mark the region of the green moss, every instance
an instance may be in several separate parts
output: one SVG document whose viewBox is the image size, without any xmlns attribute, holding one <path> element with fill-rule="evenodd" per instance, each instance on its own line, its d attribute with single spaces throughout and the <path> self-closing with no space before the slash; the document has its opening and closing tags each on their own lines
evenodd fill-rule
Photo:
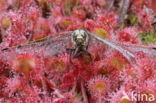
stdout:
<svg viewBox="0 0 156 103">
<path fill-rule="evenodd" d="M 155 43 L 156 41 L 156 34 L 152 33 L 148 32 L 150 33 L 145 32 L 141 32 L 143 33 L 140 33 L 140 37 L 144 44 L 145 43 Z"/>
</svg>

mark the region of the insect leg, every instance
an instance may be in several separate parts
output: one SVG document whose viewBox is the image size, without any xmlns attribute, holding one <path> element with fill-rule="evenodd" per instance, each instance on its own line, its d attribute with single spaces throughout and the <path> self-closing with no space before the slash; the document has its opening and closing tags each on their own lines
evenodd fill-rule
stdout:
<svg viewBox="0 0 156 103">
<path fill-rule="evenodd" d="M 75 51 L 75 48 L 66 48 L 67 51 Z"/>
<path fill-rule="evenodd" d="M 79 56 L 80 56 L 80 52 L 82 52 L 78 49 L 80 48 L 75 48 L 75 49 L 72 53 L 72 57 L 70 58 L 75 58 Z"/>
<path fill-rule="evenodd" d="M 91 57 L 91 54 L 87 51 L 82 51 L 75 53 L 72 58 L 76 58 L 82 55 L 86 55 L 90 57 Z"/>
<path fill-rule="evenodd" d="M 80 55 L 84 55 L 82 54 L 85 52 L 81 51 L 76 53 L 72 56 L 72 58 L 76 58 L 80 56 Z"/>
</svg>

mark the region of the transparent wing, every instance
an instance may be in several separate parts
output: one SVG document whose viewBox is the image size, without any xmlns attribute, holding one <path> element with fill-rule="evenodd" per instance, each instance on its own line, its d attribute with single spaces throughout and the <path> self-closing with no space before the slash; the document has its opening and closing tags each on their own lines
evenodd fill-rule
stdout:
<svg viewBox="0 0 156 103">
<path fill-rule="evenodd" d="M 114 49 L 115 49 L 121 53 L 122 53 L 122 55 L 126 57 L 130 62 L 134 60 L 135 56 L 135 54 L 123 48 L 119 45 L 118 46 L 115 42 L 105 39 L 103 39 L 99 37 L 92 33 L 88 32 L 89 35 L 90 33 L 90 36 L 98 40 L 99 41 L 100 41 L 109 46 L 113 48 Z"/>
<path fill-rule="evenodd" d="M 122 53 L 123 56 L 127 58 L 128 61 L 132 63 L 136 62 L 135 60 L 136 56 L 136 52 L 140 51 L 145 53 L 153 59 L 156 59 L 156 49 L 153 47 L 144 46 L 140 45 L 136 45 L 126 44 L 118 42 L 115 42 L 111 40 L 103 39 L 99 37 L 92 33 L 88 32 L 90 35 L 92 37 L 98 40 L 111 47 L 115 49 L 121 53 Z"/>
<path fill-rule="evenodd" d="M 66 48 L 70 48 L 72 46 L 71 39 L 70 35 L 68 35 L 64 37 L 59 37 L 58 39 L 58 37 L 54 39 L 53 39 L 48 42 L 44 44 L 44 49 L 45 51 L 44 52 L 45 56 L 56 56 L 63 53 L 64 52 L 66 52 Z"/>
<path fill-rule="evenodd" d="M 24 53 L 29 52 L 33 54 L 41 54 L 42 52 L 42 55 L 47 56 L 56 56 L 66 51 L 66 48 L 71 47 L 70 32 L 62 32 L 66 35 L 53 36 L 55 37 L 51 36 L 46 36 L 48 37 L 43 38 L 40 40 L 35 41 L 31 41 L 27 43 L 22 44 L 17 46 L 7 47 L 1 50 L 1 52 L 6 52 L 4 51 L 10 50 L 15 52 L 19 54 L 20 54 Z"/>
<path fill-rule="evenodd" d="M 139 45 L 133 44 L 122 43 L 116 42 L 116 44 L 132 52 L 140 52 L 140 51 L 146 54 L 152 59 L 156 59 L 156 47 L 150 46 Z"/>
</svg>

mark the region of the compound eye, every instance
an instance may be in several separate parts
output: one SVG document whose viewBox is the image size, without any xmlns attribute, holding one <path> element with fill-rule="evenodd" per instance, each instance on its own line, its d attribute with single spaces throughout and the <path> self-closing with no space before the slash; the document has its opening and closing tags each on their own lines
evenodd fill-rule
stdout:
<svg viewBox="0 0 156 103">
<path fill-rule="evenodd" d="M 72 37 L 75 42 L 77 39 L 77 37 L 75 33 L 73 33 Z"/>
<path fill-rule="evenodd" d="M 75 40 L 73 41 L 77 41 L 77 38 L 76 37 L 72 38 Z"/>
<path fill-rule="evenodd" d="M 86 37 L 86 33 L 84 31 L 84 34 L 82 36 L 85 40 Z"/>
</svg>

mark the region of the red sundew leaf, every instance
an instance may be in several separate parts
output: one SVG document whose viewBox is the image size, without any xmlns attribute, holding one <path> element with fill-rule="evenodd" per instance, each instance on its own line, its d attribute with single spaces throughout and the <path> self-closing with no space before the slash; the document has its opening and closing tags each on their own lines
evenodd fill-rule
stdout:
<svg viewBox="0 0 156 103">
<path fill-rule="evenodd" d="M 80 0 L 80 3 L 84 8 L 89 9 L 90 6 L 92 2 L 91 0 Z"/>
<path fill-rule="evenodd" d="M 95 60 L 93 67 L 94 70 L 92 71 L 95 71 L 96 75 L 110 75 L 114 70 L 115 69 L 111 67 L 107 64 L 105 59 L 102 60 L 96 61 Z"/>
<path fill-rule="evenodd" d="M 107 13 L 103 15 L 98 17 L 97 20 L 99 23 L 104 25 L 108 27 L 106 28 L 113 29 L 115 28 L 118 27 L 118 22 L 117 24 L 118 17 L 115 13 L 111 12 L 109 13 Z"/>
<path fill-rule="evenodd" d="M 90 98 L 89 99 L 89 103 L 96 103 L 97 99 L 98 98 L 92 97 Z"/>
<path fill-rule="evenodd" d="M 104 61 L 108 64 L 107 65 L 117 70 L 118 71 L 122 71 L 125 67 L 129 66 L 129 64 L 127 60 L 120 54 L 118 53 L 120 52 L 114 51 L 113 52 L 113 53 L 111 53 L 111 55 L 105 59 L 107 61 Z M 111 52 L 112 52 L 112 51 L 109 51 Z"/>
<path fill-rule="evenodd" d="M 8 95 L 7 91 L 6 93 L 7 85 L 8 78 L 7 78 L 3 76 L 1 76 L 0 79 L 0 97 L 7 97 Z"/>
<path fill-rule="evenodd" d="M 8 4 L 7 10 L 16 10 L 20 8 L 21 4 L 22 3 L 18 0 L 12 0 L 14 1 L 9 1 L 7 2 Z M 23 1 L 24 1 L 25 0 L 23 0 Z"/>
<path fill-rule="evenodd" d="M 120 79 L 123 80 L 127 77 L 132 78 L 137 78 L 138 76 L 138 71 L 134 68 L 130 66 L 128 66 L 127 68 L 126 66 L 126 70 L 125 68 L 120 75 Z"/>
<path fill-rule="evenodd" d="M 35 8 L 36 4 L 35 0 L 24 0 L 20 1 L 22 0 L 16 0 L 19 1 L 20 6 L 20 10 L 23 11 L 27 10 L 28 7 L 33 6 L 34 6 Z"/>
<path fill-rule="evenodd" d="M 8 41 L 5 41 L 9 43 L 9 47 L 16 46 L 20 45 L 21 44 L 26 42 L 26 40 L 25 36 L 15 35 L 12 33 L 10 33 L 6 39 Z"/>
<path fill-rule="evenodd" d="M 34 32 L 36 33 L 49 34 L 51 32 L 50 28 L 50 24 L 49 23 L 46 19 L 42 18 L 40 18 L 36 21 L 38 21 L 36 24 L 35 28 L 33 29 L 35 29 Z"/>
<path fill-rule="evenodd" d="M 9 6 L 6 0 L 0 0 L 0 5 L 1 9 L 0 7 L 0 13 L 4 12 L 7 8 Z"/>
<path fill-rule="evenodd" d="M 116 70 L 113 71 L 113 72 L 108 75 L 107 74 L 108 78 L 109 82 L 110 80 L 111 90 L 111 91 L 115 91 L 117 89 L 121 86 L 122 82 L 120 79 L 120 75 L 119 77 L 120 73 L 120 72 Z"/>
<path fill-rule="evenodd" d="M 82 56 L 74 60 L 72 60 L 72 64 L 73 64 L 75 71 L 73 72 L 77 74 L 75 75 L 85 80 L 88 80 L 93 76 L 94 72 L 92 69 L 91 64 L 92 64 L 92 60 L 90 59 L 93 59 L 89 56 Z"/>
<path fill-rule="evenodd" d="M 28 20 L 32 20 L 32 22 L 37 21 L 40 16 L 41 15 L 39 10 L 38 9 L 34 7 L 30 7 L 28 10 L 27 16 Z"/>
<path fill-rule="evenodd" d="M 51 19 L 53 20 L 54 24 L 57 23 L 59 22 L 57 21 L 61 21 L 59 20 L 63 18 L 63 13 L 62 15 L 61 8 L 62 10 L 61 6 L 54 6 L 56 7 L 52 8 L 52 12 L 53 12 L 51 15 Z"/>
<path fill-rule="evenodd" d="M 67 82 L 63 83 L 60 85 L 60 88 L 64 89 L 67 88 L 72 88 L 74 84 L 75 83 L 69 82 L 65 83 Z"/>
<path fill-rule="evenodd" d="M 84 27 L 89 30 L 92 30 L 96 25 L 96 24 L 93 20 L 89 19 L 87 19 L 84 24 Z"/>
<path fill-rule="evenodd" d="M 74 9 L 72 13 L 73 16 L 83 20 L 84 19 L 86 18 L 86 12 L 82 9 Z"/>
<path fill-rule="evenodd" d="M 144 6 L 148 7 L 152 7 L 150 6 L 156 2 L 153 0 L 154 1 L 150 0 L 131 0 L 131 2 L 132 2 L 134 7 L 133 8 L 134 12 L 138 13 L 138 12 L 142 10 Z"/>
<path fill-rule="evenodd" d="M 43 86 L 41 80 L 42 79 L 33 79 L 34 81 L 33 80 L 33 85 L 39 88 L 42 88 Z"/>
<path fill-rule="evenodd" d="M 91 64 L 94 58 L 92 55 L 92 53 L 90 56 L 86 55 L 82 55 L 78 57 L 71 60 L 73 65 L 80 67 L 86 66 Z"/>
<path fill-rule="evenodd" d="M 144 7 L 144 9 L 138 13 L 138 18 L 143 30 L 148 31 L 152 30 L 152 28 L 153 28 L 151 24 L 153 23 L 154 15 L 153 15 L 151 10 L 148 8 Z"/>
<path fill-rule="evenodd" d="M 15 78 L 8 80 L 7 84 L 8 82 L 7 91 L 8 93 L 9 91 L 9 96 L 13 97 L 17 98 L 16 97 L 20 99 L 21 100 L 26 99 L 26 97 L 30 96 L 31 94 L 31 96 L 35 95 L 36 97 L 37 93 L 37 92 L 30 88 L 25 82 L 25 80 L 20 78 L 21 77 L 16 76 Z"/>
<path fill-rule="evenodd" d="M 66 93 L 67 97 L 66 95 L 66 98 L 62 98 L 54 100 L 53 103 L 81 103 L 79 99 L 75 96 L 72 94 L 71 96 L 71 93 Z"/>
<path fill-rule="evenodd" d="M 22 86 L 20 85 L 22 85 L 19 77 L 17 75 L 16 77 L 8 80 L 7 83 L 8 87 L 10 91 L 10 94 L 8 95 L 12 95 L 14 91 L 15 92 L 17 90 L 23 89 L 22 88 Z"/>
<path fill-rule="evenodd" d="M 80 99 L 72 93 L 70 92 L 68 92 L 64 94 L 66 98 L 65 97 L 65 102 L 62 103 L 81 103 Z"/>
<path fill-rule="evenodd" d="M 125 62 L 125 60 L 121 58 L 117 57 L 113 57 L 115 58 L 111 58 L 110 63 L 110 65 L 117 69 L 117 70 L 121 71 L 124 67 L 126 64 L 127 66 L 127 62 Z"/>
<path fill-rule="evenodd" d="M 26 23 L 23 19 L 22 15 L 17 13 L 11 12 L 9 16 L 8 16 L 11 20 L 12 25 L 11 28 L 12 36 L 13 34 L 16 35 L 24 35 L 25 33 L 26 27 Z"/>
<path fill-rule="evenodd" d="M 74 23 L 70 18 L 66 18 L 60 21 L 60 26 L 63 27 L 67 27 L 72 24 Z"/>
<path fill-rule="evenodd" d="M 93 29 L 93 33 L 94 33 L 98 36 L 102 38 L 109 38 L 109 34 L 107 32 L 104 28 L 96 27 Z"/>
<path fill-rule="evenodd" d="M 140 80 L 144 80 L 143 81 L 148 79 L 151 78 L 155 77 L 155 72 L 154 67 L 155 69 L 156 62 L 151 60 L 150 58 L 146 57 L 142 58 L 139 58 L 138 61 L 138 67 L 136 69 L 138 72 L 138 78 L 139 76 Z"/>
<path fill-rule="evenodd" d="M 114 93 L 112 93 L 111 98 L 109 101 L 109 102 L 114 103 L 131 103 L 131 97 L 128 95 L 130 94 L 129 91 L 127 93 L 122 87 L 121 89 Z"/>
<path fill-rule="evenodd" d="M 37 78 L 33 77 L 32 81 L 32 85 L 37 87 L 38 89 L 42 89 L 49 94 L 53 92 L 55 88 L 57 88 L 55 83 L 51 80 L 45 77 L 42 76 L 44 75 L 40 75 L 39 78 Z M 36 75 L 36 77 L 37 77 L 37 76 Z"/>
<path fill-rule="evenodd" d="M 94 21 L 90 20 L 86 20 L 84 26 L 84 27 L 95 34 L 98 34 L 96 35 L 102 38 L 111 38 L 111 35 L 109 35 L 110 31 L 112 28 L 110 29 L 111 28 L 106 25 L 102 25 L 104 24 L 101 25 L 100 23 L 97 22 L 96 24 Z"/>
<path fill-rule="evenodd" d="M 144 0 L 131 0 L 133 4 L 134 7 L 133 8 L 135 12 L 137 12 L 141 10 L 144 4 Z"/>
<path fill-rule="evenodd" d="M 2 27 L 7 28 L 11 26 L 11 22 L 9 18 L 3 18 L 2 17 L 1 22 Z"/>
<path fill-rule="evenodd" d="M 67 58 L 51 58 L 47 59 L 45 63 L 47 70 L 47 72 L 53 75 L 54 76 L 59 77 L 61 74 L 66 72 L 68 68 L 67 69 L 68 62 L 69 61 L 65 59 Z"/>
<path fill-rule="evenodd" d="M 63 88 L 61 89 L 66 88 L 71 88 L 75 85 L 76 81 L 76 77 L 77 78 L 79 74 L 78 75 L 78 71 L 79 70 L 75 69 L 74 70 L 63 75 L 63 78 L 61 79 L 62 83 L 61 82 L 60 88 Z"/>
<path fill-rule="evenodd" d="M 76 78 L 74 74 L 69 72 L 70 73 L 65 74 L 62 79 L 62 83 L 60 87 L 63 88 L 71 88 L 74 84 L 76 82 Z"/>
<path fill-rule="evenodd" d="M 82 24 L 72 24 L 68 26 L 67 31 L 71 31 L 77 29 L 83 29 L 84 28 Z"/>
<path fill-rule="evenodd" d="M 36 63 L 35 58 L 29 55 L 18 55 L 14 61 L 13 60 L 13 65 L 14 69 L 22 73 L 27 77 L 31 74 L 29 73 L 36 68 Z"/>
<path fill-rule="evenodd" d="M 94 72 L 91 67 L 90 69 L 89 66 L 83 66 L 82 68 L 78 68 L 80 69 L 79 74 L 82 79 L 87 81 L 88 80 L 92 77 L 93 77 L 94 73 Z"/>
<path fill-rule="evenodd" d="M 140 75 L 141 73 L 142 75 L 141 79 L 144 80 L 146 80 L 150 78 L 154 77 L 155 73 L 154 75 L 155 71 L 152 69 L 146 69 L 148 70 L 143 70 L 142 74 L 140 71 Z"/>
<path fill-rule="evenodd" d="M 98 98 L 99 96 L 102 97 L 106 95 L 106 94 L 110 89 L 110 84 L 109 80 L 108 80 L 105 78 L 101 76 L 96 76 L 98 77 L 92 78 L 92 79 L 88 81 L 88 88 L 92 96 L 94 96 Z"/>
<path fill-rule="evenodd" d="M 138 36 L 140 32 L 137 28 L 131 27 L 123 29 L 117 34 L 117 39 L 122 42 L 129 42 L 133 44 L 136 44 L 141 42 L 138 40 Z"/>
<path fill-rule="evenodd" d="M 7 63 L 0 61 L 0 76 L 10 77 L 11 75 L 11 68 Z"/>
</svg>

